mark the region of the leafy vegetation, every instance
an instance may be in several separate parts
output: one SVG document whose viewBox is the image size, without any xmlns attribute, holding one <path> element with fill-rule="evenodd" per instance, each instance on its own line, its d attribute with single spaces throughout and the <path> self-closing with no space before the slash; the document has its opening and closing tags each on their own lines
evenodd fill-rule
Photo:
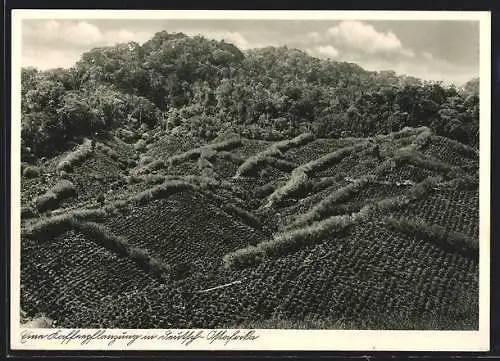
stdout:
<svg viewBox="0 0 500 361">
<path fill-rule="evenodd" d="M 85 139 L 83 143 L 77 147 L 75 151 L 68 153 L 65 158 L 60 161 L 57 166 L 57 169 L 60 171 L 64 170 L 65 171 L 71 171 L 74 166 L 88 157 L 93 151 L 92 142 L 90 139 Z"/>
<path fill-rule="evenodd" d="M 36 198 L 35 201 L 36 206 L 39 212 L 44 212 L 51 209 L 57 208 L 61 201 L 67 198 L 72 197 L 76 195 L 76 189 L 73 183 L 65 179 L 59 181 L 48 191 L 44 194 Z"/>
<path fill-rule="evenodd" d="M 62 327 L 217 328 L 233 325 L 288 327 L 478 329 L 478 256 L 479 241 L 478 80 L 457 88 L 383 72 L 368 72 L 353 64 L 317 59 L 295 49 L 269 48 L 243 51 L 228 43 L 161 32 L 142 45 L 132 43 L 88 50 L 73 68 L 42 71 L 26 67 L 22 72 L 22 169 L 21 219 L 22 223 L 21 302 L 28 318 L 44 314 Z"/>
<path fill-rule="evenodd" d="M 459 252 L 467 256 L 478 257 L 479 253 L 479 247 L 478 240 L 467 235 L 452 231 L 448 231 L 444 228 L 438 225 L 428 225 L 422 220 L 417 218 L 409 219 L 403 219 L 387 218 L 386 221 L 388 225 L 397 230 L 411 236 L 419 237 L 426 240 L 437 243 L 440 247 L 450 248 Z"/>
<path fill-rule="evenodd" d="M 29 166 L 23 169 L 23 176 L 26 178 L 34 178 L 38 177 L 41 173 L 41 169 L 39 167 L 33 166 Z"/>
</svg>

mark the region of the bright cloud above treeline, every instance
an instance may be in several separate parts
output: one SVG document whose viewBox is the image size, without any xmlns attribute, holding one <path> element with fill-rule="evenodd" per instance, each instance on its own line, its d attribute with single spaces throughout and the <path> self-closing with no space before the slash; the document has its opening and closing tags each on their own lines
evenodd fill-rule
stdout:
<svg viewBox="0 0 500 361">
<path fill-rule="evenodd" d="M 244 50 L 252 48 L 270 46 L 285 46 L 302 49 L 313 56 L 356 63 L 368 70 L 393 70 L 400 74 L 405 74 L 429 80 L 437 80 L 460 85 L 479 74 L 478 55 L 479 32 L 477 23 L 467 22 L 432 22 L 384 21 L 320 21 L 306 20 L 302 21 L 268 20 L 251 21 L 221 20 L 216 21 L 204 20 L 153 20 L 149 21 L 119 20 L 24 20 L 22 30 L 22 66 L 33 66 L 43 69 L 58 67 L 70 67 L 79 59 L 82 53 L 96 47 L 132 41 L 142 43 L 151 38 L 157 31 L 182 32 L 190 36 L 201 35 L 208 38 L 230 42 Z"/>
</svg>

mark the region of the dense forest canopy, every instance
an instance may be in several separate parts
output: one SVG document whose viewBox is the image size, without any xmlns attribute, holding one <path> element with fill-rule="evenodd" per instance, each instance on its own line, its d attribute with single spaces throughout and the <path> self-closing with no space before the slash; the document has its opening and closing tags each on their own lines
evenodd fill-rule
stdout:
<svg viewBox="0 0 500 361">
<path fill-rule="evenodd" d="M 379 133 L 399 130 L 406 126 L 428 126 L 436 133 L 478 148 L 479 116 L 479 79 L 473 79 L 461 88 L 399 75 L 391 71 L 369 72 L 354 64 L 317 59 L 298 49 L 270 47 L 243 52 L 233 45 L 222 41 L 208 40 L 200 36 L 189 37 L 181 33 L 160 32 L 144 44 L 130 43 L 97 48 L 85 53 L 73 68 L 42 71 L 31 68 L 22 68 L 22 158 L 47 156 L 61 150 L 78 138 L 119 127 L 138 132 L 149 130 L 196 136 L 210 140 L 225 132 L 241 134 L 246 137 L 272 140 L 293 137 L 305 131 L 311 131 L 322 137 L 357 136 L 371 136 Z"/>
</svg>

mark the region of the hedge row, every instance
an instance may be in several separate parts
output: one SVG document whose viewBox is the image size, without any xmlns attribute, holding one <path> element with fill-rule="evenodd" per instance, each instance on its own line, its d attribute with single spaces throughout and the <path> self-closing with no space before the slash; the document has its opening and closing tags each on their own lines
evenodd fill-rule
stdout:
<svg viewBox="0 0 500 361">
<path fill-rule="evenodd" d="M 268 198 L 268 207 L 274 204 L 278 204 L 287 198 L 298 195 L 302 195 L 311 190 L 312 184 L 309 180 L 308 175 L 326 169 L 339 161 L 343 158 L 363 149 L 368 149 L 369 143 L 364 141 L 351 146 L 342 148 L 300 166 L 294 169 L 287 183 L 281 187 L 276 189 Z"/>
<path fill-rule="evenodd" d="M 332 213 L 338 204 L 345 202 L 351 198 L 362 189 L 376 180 L 375 176 L 371 175 L 367 175 L 356 180 L 352 183 L 345 186 L 332 193 L 315 205 L 307 212 L 298 217 L 291 226 L 294 227 L 309 224 L 325 217 Z"/>
<path fill-rule="evenodd" d="M 406 218 L 397 219 L 392 217 L 385 218 L 385 223 L 392 228 L 407 235 L 432 242 L 438 246 L 461 254 L 469 257 L 476 258 L 479 256 L 479 239 L 454 231 L 449 231 L 438 225 L 428 224 L 421 219 L 417 218 L 410 219 Z"/>
<path fill-rule="evenodd" d="M 91 240 L 99 244 L 105 248 L 119 254 L 120 256 L 129 258 L 143 269 L 153 275 L 162 279 L 168 279 L 171 273 L 171 268 L 161 260 L 149 255 L 147 251 L 141 248 L 135 247 L 130 245 L 127 240 L 110 232 L 107 228 L 100 224 L 92 222 L 73 221 L 72 224 L 73 228 L 76 229 L 85 235 Z"/>
<path fill-rule="evenodd" d="M 35 203 L 36 207 L 39 212 L 43 212 L 57 208 L 62 201 L 63 200 L 74 196 L 77 194 L 76 189 L 73 183 L 65 179 L 59 181 L 48 191 L 44 194 L 40 196 L 35 199 Z"/>
<path fill-rule="evenodd" d="M 283 233 L 276 236 L 270 241 L 260 243 L 254 246 L 249 246 L 227 254 L 223 258 L 223 263 L 226 268 L 242 268 L 259 262 L 268 257 L 277 257 L 294 251 L 306 245 L 321 241 L 326 237 L 335 235 L 345 230 L 353 221 L 352 216 L 335 216 L 327 219 L 307 227 Z"/>
<path fill-rule="evenodd" d="M 478 150 L 453 139 L 445 137 L 441 137 L 452 149 L 456 151 L 460 154 L 467 157 L 476 158 L 479 156 Z"/>
<path fill-rule="evenodd" d="M 64 159 L 60 161 L 56 167 L 58 171 L 65 170 L 63 171 L 68 171 L 72 170 L 74 166 L 86 159 L 93 151 L 92 146 L 92 141 L 86 138 L 83 143 L 77 147 L 75 151 L 68 153 Z"/>
<path fill-rule="evenodd" d="M 342 148 L 335 151 L 327 154 L 319 158 L 309 162 L 299 167 L 307 174 L 319 172 L 330 167 L 334 164 L 338 162 L 343 158 L 363 149 L 365 149 L 371 146 L 370 142 L 362 141 L 354 145 Z"/>
<path fill-rule="evenodd" d="M 108 155 L 111 159 L 116 160 L 118 160 L 119 156 L 117 152 L 108 146 L 102 143 L 98 142 L 96 144 L 96 149 L 97 149 L 101 150 L 104 154 Z"/>
<path fill-rule="evenodd" d="M 223 204 L 223 209 L 230 214 L 238 216 L 239 218 L 243 220 L 243 222 L 250 226 L 250 227 L 258 229 L 262 229 L 262 224 L 258 218 L 252 213 L 232 203 L 227 203 Z"/>
<path fill-rule="evenodd" d="M 426 127 L 427 126 L 424 126 L 415 128 L 411 127 L 405 127 L 402 129 L 398 131 L 392 132 L 387 134 L 377 135 L 374 139 L 378 141 L 385 141 L 388 139 L 395 140 L 403 138 L 405 138 L 418 135 L 425 132 L 431 132 L 430 128 Z"/>
<path fill-rule="evenodd" d="M 278 163 L 275 159 L 281 157 L 283 153 L 292 148 L 300 146 L 308 143 L 314 139 L 313 133 L 304 133 L 292 139 L 278 142 L 273 144 L 265 150 L 254 155 L 245 160 L 238 169 L 236 173 L 236 177 L 241 176 L 253 175 L 263 167 L 270 163 L 275 165 Z"/>
<path fill-rule="evenodd" d="M 388 198 L 381 201 L 374 202 L 366 205 L 358 212 L 351 215 L 343 215 L 333 216 L 323 220 L 315 222 L 309 225 L 301 225 L 301 228 L 290 229 L 282 233 L 275 236 L 272 240 L 260 243 L 254 246 L 249 246 L 226 254 L 223 258 L 224 266 L 230 268 L 242 268 L 259 262 L 266 258 L 273 257 L 278 257 L 295 251 L 306 245 L 323 241 L 327 237 L 338 235 L 356 222 L 364 222 L 376 215 L 386 214 L 389 210 L 407 205 L 413 200 L 424 195 L 425 191 L 432 187 L 440 179 L 431 177 L 416 185 L 409 190 L 406 195 Z M 356 187 L 362 186 L 362 182 L 369 182 L 370 178 L 358 182 Z M 345 191 L 339 193 L 340 198 L 344 194 L 349 194 L 349 191 Z"/>
<path fill-rule="evenodd" d="M 136 263 L 142 268 L 153 275 L 163 279 L 167 279 L 171 271 L 170 267 L 166 265 L 160 260 L 150 256 L 145 250 L 129 245 L 127 240 L 112 233 L 108 229 L 102 225 L 97 223 L 83 221 L 74 215 L 64 215 L 56 217 L 52 217 L 44 222 L 39 222 L 31 227 L 27 235 L 40 241 L 49 241 L 54 237 L 70 230 L 77 230 L 85 235 L 91 240 L 123 257 L 127 257 Z"/>
<path fill-rule="evenodd" d="M 202 153 L 216 153 L 219 151 L 227 151 L 235 148 L 242 145 L 242 140 L 239 138 L 234 138 L 223 141 L 206 145 L 204 146 L 192 149 L 183 153 L 177 154 L 172 156 L 166 160 L 159 159 L 151 162 L 142 167 L 138 171 L 138 173 L 141 174 L 147 173 L 151 171 L 163 168 L 171 164 L 176 164 L 181 163 L 187 160 L 195 160 L 199 158 Z"/>
</svg>

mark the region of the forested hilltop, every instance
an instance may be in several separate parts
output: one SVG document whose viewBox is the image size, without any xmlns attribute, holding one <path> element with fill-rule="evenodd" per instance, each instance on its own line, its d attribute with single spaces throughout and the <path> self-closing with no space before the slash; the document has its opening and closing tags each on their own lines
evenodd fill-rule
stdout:
<svg viewBox="0 0 500 361">
<path fill-rule="evenodd" d="M 136 43 L 97 48 L 85 53 L 73 68 L 41 71 L 31 68 L 22 68 L 22 161 L 53 155 L 67 149 L 83 138 L 115 128 L 138 137 L 146 131 L 185 135 L 212 140 L 222 134 L 238 134 L 247 138 L 270 140 L 287 139 L 308 131 L 319 137 L 365 137 L 400 130 L 405 127 L 427 126 L 434 132 L 477 148 L 479 124 L 479 79 L 473 79 L 461 88 L 451 87 L 406 76 L 398 76 L 392 71 L 369 72 L 354 64 L 315 58 L 300 50 L 283 47 L 272 47 L 243 51 L 224 41 L 208 40 L 200 36 L 189 37 L 181 33 L 160 32 L 141 46 Z"/>
</svg>

